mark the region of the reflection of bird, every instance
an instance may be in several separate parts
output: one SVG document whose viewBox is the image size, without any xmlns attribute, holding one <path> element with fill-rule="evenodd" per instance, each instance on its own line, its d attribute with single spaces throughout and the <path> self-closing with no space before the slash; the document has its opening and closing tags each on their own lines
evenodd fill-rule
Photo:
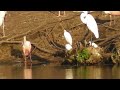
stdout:
<svg viewBox="0 0 120 90">
<path fill-rule="evenodd" d="M 72 45 L 72 37 L 70 33 L 65 30 L 64 31 L 64 36 L 67 42 L 71 45 Z"/>
<path fill-rule="evenodd" d="M 26 62 L 26 58 L 27 56 L 30 57 L 31 62 L 32 62 L 31 55 L 31 42 L 26 40 L 26 36 L 24 36 L 23 47 L 22 45 L 24 57 L 25 58 L 25 62 Z"/>
<path fill-rule="evenodd" d="M 24 74 L 24 79 L 32 79 L 32 65 L 29 66 L 31 67 L 27 67 L 27 64 L 25 62 Z"/>
<path fill-rule="evenodd" d="M 93 16 L 89 14 L 88 15 L 88 11 L 83 11 L 81 15 L 80 16 L 81 21 L 85 24 L 86 24 L 89 30 L 93 32 L 96 38 L 100 38 L 99 37 L 98 27 L 96 22 Z M 92 34 L 91 36 L 91 42 L 92 40 Z"/>
<path fill-rule="evenodd" d="M 120 11 L 104 11 L 105 14 L 109 14 L 110 16 L 110 25 L 111 27 L 112 16 L 120 16 Z M 115 25 L 115 21 L 114 19 L 114 23 Z"/>
<path fill-rule="evenodd" d="M 60 10 L 58 16 L 59 18 L 61 15 L 60 11 L 61 12 Z M 65 16 L 65 11 L 62 12 L 64 12 L 63 16 Z"/>
<path fill-rule="evenodd" d="M 73 79 L 73 73 L 72 69 L 65 69 L 65 79 Z"/>
<path fill-rule="evenodd" d="M 0 11 L 0 26 L 3 26 L 3 36 L 5 36 L 4 25 L 4 19 L 7 12 L 8 11 Z"/>
</svg>

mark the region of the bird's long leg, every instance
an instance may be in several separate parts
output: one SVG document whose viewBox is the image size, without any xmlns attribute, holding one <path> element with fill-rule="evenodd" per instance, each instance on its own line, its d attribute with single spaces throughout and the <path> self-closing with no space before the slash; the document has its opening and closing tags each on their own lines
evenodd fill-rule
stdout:
<svg viewBox="0 0 120 90">
<path fill-rule="evenodd" d="M 86 37 L 89 33 L 89 29 L 87 27 L 85 28 L 87 32 L 85 34 L 84 39 L 83 37 L 85 48 L 87 45 Z"/>
<path fill-rule="evenodd" d="M 27 62 L 26 57 L 25 55 L 25 64 Z"/>
<path fill-rule="evenodd" d="M 114 26 L 115 24 L 115 16 L 113 16 L 114 18 Z"/>
<path fill-rule="evenodd" d="M 4 20 L 3 23 L 3 38 L 5 36 L 4 25 Z"/>
<path fill-rule="evenodd" d="M 112 23 L 112 16 L 110 14 L 110 27 Z"/>
<path fill-rule="evenodd" d="M 76 45 L 77 47 L 76 51 L 77 49 L 77 51 L 80 50 L 80 46 L 79 42 L 81 41 L 77 41 Z"/>
<path fill-rule="evenodd" d="M 91 33 L 91 47 L 92 45 L 92 31 Z"/>
<path fill-rule="evenodd" d="M 30 69 L 32 69 L 32 62 L 30 65 Z"/>
<path fill-rule="evenodd" d="M 29 57 L 30 57 L 31 64 L 32 63 L 31 52 Z"/>
<path fill-rule="evenodd" d="M 85 44 L 85 49 L 87 46 L 87 42 L 85 38 L 84 42 Z"/>
<path fill-rule="evenodd" d="M 60 10 L 57 17 L 58 17 L 62 16 L 60 14 Z"/>
<path fill-rule="evenodd" d="M 27 63 L 25 63 L 25 69 L 27 69 Z"/>
<path fill-rule="evenodd" d="M 89 32 L 88 28 L 86 28 L 87 31 L 85 35 L 86 37 L 89 33 Z M 87 42 L 85 38 L 84 42 L 85 44 L 85 48 L 87 46 Z"/>
<path fill-rule="evenodd" d="M 25 54 L 24 56 L 25 64 L 27 62 Z"/>
</svg>

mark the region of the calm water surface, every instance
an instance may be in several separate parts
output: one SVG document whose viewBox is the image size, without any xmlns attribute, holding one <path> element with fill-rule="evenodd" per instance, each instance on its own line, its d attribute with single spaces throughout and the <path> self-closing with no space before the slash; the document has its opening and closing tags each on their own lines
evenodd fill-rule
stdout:
<svg viewBox="0 0 120 90">
<path fill-rule="evenodd" d="M 51 64 L 45 65 L 34 65 L 30 67 L 31 66 L 26 66 L 19 64 L 15 64 L 13 65 L 0 65 L 0 79 L 120 79 L 120 66 L 107 66 L 109 65 L 101 66 L 84 66 L 76 67 L 64 66 L 60 66 Z"/>
</svg>

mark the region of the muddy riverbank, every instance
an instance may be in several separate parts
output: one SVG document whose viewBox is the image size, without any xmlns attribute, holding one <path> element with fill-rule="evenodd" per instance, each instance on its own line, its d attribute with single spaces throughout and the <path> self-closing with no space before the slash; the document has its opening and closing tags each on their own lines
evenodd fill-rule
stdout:
<svg viewBox="0 0 120 90">
<path fill-rule="evenodd" d="M 8 11 L 8 12 L 5 18 L 5 33 L 6 37 L 2 37 L 2 27 L 0 30 L 0 53 L 1 57 L 0 58 L 0 62 L 10 62 L 22 60 L 23 62 L 22 50 L 22 46 L 21 42 L 23 41 L 23 36 L 27 35 L 27 40 L 31 41 L 32 45 L 32 57 L 33 61 L 48 62 L 53 62 L 58 63 L 63 61 L 65 56 L 65 47 L 66 42 L 63 35 L 65 29 L 69 32 L 70 32 L 73 38 L 73 47 L 76 48 L 76 44 L 78 41 L 82 41 L 84 38 L 88 41 L 90 40 L 90 33 L 85 37 L 86 32 L 86 26 L 82 24 L 82 23 L 79 16 L 80 16 L 80 13 L 78 12 L 66 11 L 66 16 L 64 17 L 57 17 L 58 13 L 58 11 Z M 111 51 L 115 51 L 113 49 L 119 48 L 119 31 L 120 25 L 119 26 L 120 21 L 120 17 L 118 16 L 114 18 L 116 21 L 115 25 L 109 26 L 110 18 L 109 20 L 109 15 L 105 16 L 106 15 L 103 15 L 101 11 L 99 11 L 91 13 L 95 18 L 98 24 L 99 29 L 100 37 L 101 38 L 97 39 L 93 36 L 93 41 L 97 43 L 98 45 L 106 50 L 106 53 L 114 53 Z M 118 35 L 118 36 L 115 37 L 115 35 Z M 113 37 L 113 39 L 110 38 Z"/>
</svg>

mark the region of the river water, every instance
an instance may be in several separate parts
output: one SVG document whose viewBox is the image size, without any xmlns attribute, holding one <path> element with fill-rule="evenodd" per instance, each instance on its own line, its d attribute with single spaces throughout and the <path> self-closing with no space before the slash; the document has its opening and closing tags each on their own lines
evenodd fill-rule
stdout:
<svg viewBox="0 0 120 90">
<path fill-rule="evenodd" d="M 116 65 L 112 66 L 110 65 L 98 66 L 82 66 L 78 67 L 64 66 L 51 64 L 43 65 L 38 65 L 26 66 L 22 64 L 17 64 L 9 65 L 4 64 L 0 65 L 0 79 L 120 79 L 120 66 L 114 66 Z"/>
</svg>

